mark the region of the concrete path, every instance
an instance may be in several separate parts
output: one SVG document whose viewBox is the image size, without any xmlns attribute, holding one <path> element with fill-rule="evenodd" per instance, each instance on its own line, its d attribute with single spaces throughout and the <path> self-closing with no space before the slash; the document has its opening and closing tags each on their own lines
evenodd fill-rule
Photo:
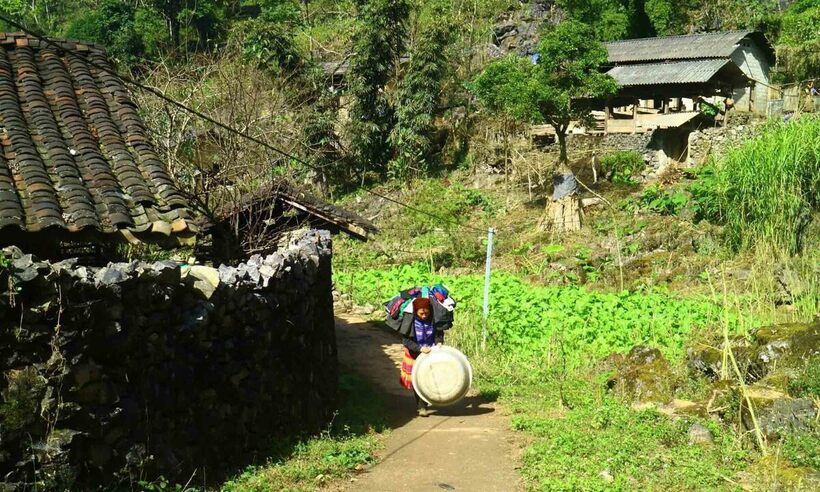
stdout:
<svg viewBox="0 0 820 492">
<path fill-rule="evenodd" d="M 477 396 L 469 396 L 456 405 L 438 410 L 427 418 L 417 417 L 412 393 L 398 385 L 399 367 L 403 350 L 398 335 L 358 317 L 344 315 L 337 317 L 336 329 L 340 363 L 347 369 L 359 374 L 383 391 L 392 431 L 388 438 L 379 462 L 349 484 L 348 490 L 381 492 L 402 491 L 440 491 L 444 490 L 513 492 L 522 489 L 515 458 L 518 450 L 506 418 L 497 411 L 495 404 L 482 401 Z"/>
</svg>

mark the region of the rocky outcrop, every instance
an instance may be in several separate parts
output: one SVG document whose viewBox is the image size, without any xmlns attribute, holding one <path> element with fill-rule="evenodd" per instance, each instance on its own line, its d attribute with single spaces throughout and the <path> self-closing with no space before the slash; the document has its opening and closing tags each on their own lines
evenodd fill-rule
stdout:
<svg viewBox="0 0 820 492">
<path fill-rule="evenodd" d="M 521 8 L 509 10 L 500 14 L 493 29 L 492 43 L 486 47 L 487 54 L 491 57 L 498 57 L 510 54 L 525 56 L 533 55 L 536 51 L 538 40 L 544 24 L 557 24 L 561 19 L 563 14 L 555 5 L 553 0 L 536 0 L 528 2 L 522 2 Z"/>
<path fill-rule="evenodd" d="M 0 383 L 0 483 L 25 489 L 36 480 L 41 488 L 79 489 L 163 475 L 170 479 L 218 479 L 219 473 L 265 455 L 278 437 L 318 429 L 327 419 L 336 391 L 336 354 L 331 290 L 330 239 L 326 233 L 313 231 L 300 235 L 276 253 L 264 258 L 257 256 L 236 267 L 181 267 L 174 262 L 108 264 L 105 268 L 76 267 L 73 262 L 49 263 L 7 248 L 0 272 Z"/>
<path fill-rule="evenodd" d="M 802 365 L 811 357 L 820 355 L 820 318 L 811 323 L 793 323 L 770 326 L 758 329 L 749 338 L 737 337 L 730 339 L 732 351 L 746 383 L 752 383 L 769 376 L 775 367 L 792 367 Z M 723 343 L 716 343 L 712 346 L 689 349 L 687 359 L 690 368 L 714 380 L 718 379 L 727 374 L 734 378 L 733 368 L 723 368 L 724 360 L 723 352 L 719 347 Z"/>
<path fill-rule="evenodd" d="M 670 365 L 657 348 L 640 345 L 632 348 L 630 352 L 625 356 L 617 354 L 612 358 L 617 371 L 607 382 L 608 387 L 617 391 L 624 396 L 635 401 L 646 401 L 667 402 L 671 397 L 672 389 Z"/>
</svg>

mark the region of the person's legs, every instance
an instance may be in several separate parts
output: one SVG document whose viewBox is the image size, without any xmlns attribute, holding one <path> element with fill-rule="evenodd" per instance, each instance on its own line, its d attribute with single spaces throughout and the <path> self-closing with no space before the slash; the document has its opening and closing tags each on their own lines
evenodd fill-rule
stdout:
<svg viewBox="0 0 820 492">
<path fill-rule="evenodd" d="M 416 403 L 417 412 L 420 416 L 425 417 L 429 415 L 428 407 L 429 405 L 414 391 L 414 396 Z"/>
</svg>

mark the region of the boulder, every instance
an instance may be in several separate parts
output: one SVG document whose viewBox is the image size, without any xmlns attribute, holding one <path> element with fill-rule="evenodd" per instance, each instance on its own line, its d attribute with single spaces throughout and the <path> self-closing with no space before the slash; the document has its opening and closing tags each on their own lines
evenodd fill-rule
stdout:
<svg viewBox="0 0 820 492">
<path fill-rule="evenodd" d="M 802 365 L 811 357 L 820 354 L 820 319 L 810 323 L 793 323 L 776 325 L 759 328 L 749 338 L 737 337 L 730 339 L 732 351 L 746 383 L 753 383 L 761 380 L 777 367 L 796 367 Z M 690 348 L 687 353 L 687 363 L 689 368 L 703 374 L 713 380 L 718 380 L 726 376 L 735 378 L 734 370 L 730 367 L 723 369 L 724 355 L 722 348 L 723 343 L 719 341 L 712 346 L 704 346 L 697 348 Z"/>
<path fill-rule="evenodd" d="M 705 444 L 711 444 L 714 442 L 714 438 L 710 430 L 701 424 L 695 423 L 690 426 L 688 433 L 688 441 L 690 445 Z"/>
<path fill-rule="evenodd" d="M 775 389 L 759 385 L 755 385 L 747 388 L 746 392 L 762 434 L 769 441 L 777 440 L 787 433 L 807 430 L 817 415 L 817 409 L 813 401 L 809 399 L 792 399 L 786 394 Z M 748 430 L 754 430 L 754 420 L 745 396 L 741 395 L 741 420 L 744 427 Z"/>
<path fill-rule="evenodd" d="M 635 401 L 656 401 L 665 402 L 670 400 L 672 391 L 671 376 L 672 376 L 669 364 L 657 348 L 640 345 L 633 347 L 626 357 L 616 357 L 614 360 L 617 371 L 607 382 L 608 387 Z"/>
</svg>

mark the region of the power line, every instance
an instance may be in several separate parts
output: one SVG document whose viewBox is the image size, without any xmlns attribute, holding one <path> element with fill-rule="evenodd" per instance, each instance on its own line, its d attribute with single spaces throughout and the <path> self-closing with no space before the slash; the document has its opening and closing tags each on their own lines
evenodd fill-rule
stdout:
<svg viewBox="0 0 820 492">
<path fill-rule="evenodd" d="M 315 171 L 322 172 L 321 168 L 242 131 L 225 124 L 201 112 L 175 100 L 167 96 L 159 90 L 136 81 L 130 77 L 117 72 L 64 48 L 52 40 L 29 29 L 25 26 L 1 14 L 0 15 L 1 20 L 46 44 L 93 67 L 151 94 L 176 107 L 208 122 L 219 128 L 246 139 L 302 164 Z M 363 190 L 368 193 L 414 211 L 457 226 L 480 232 L 486 231 L 461 223 L 454 219 L 448 219 L 442 216 L 416 208 L 410 205 L 368 189 Z"/>
</svg>

